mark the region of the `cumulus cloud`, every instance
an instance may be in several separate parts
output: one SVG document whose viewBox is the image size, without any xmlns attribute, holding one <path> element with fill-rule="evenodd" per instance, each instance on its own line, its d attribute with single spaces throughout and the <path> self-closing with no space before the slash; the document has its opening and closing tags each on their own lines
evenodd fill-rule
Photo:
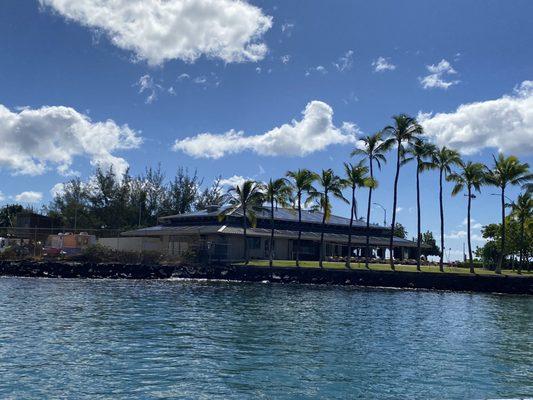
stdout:
<svg viewBox="0 0 533 400">
<path fill-rule="evenodd" d="M 263 59 L 267 51 L 267 45 L 261 41 L 262 35 L 272 27 L 272 17 L 263 14 L 262 10 L 244 1 L 232 0 L 118 0 L 109 1 L 79 0 L 39 0 L 41 6 L 48 7 L 68 19 L 106 34 L 115 46 L 134 53 L 137 59 L 145 60 L 152 65 L 159 65 L 169 60 L 178 59 L 188 62 L 193 62 L 202 55 L 213 58 L 218 58 L 228 62 L 257 61 Z"/>
<path fill-rule="evenodd" d="M 222 134 L 202 133 L 193 137 L 189 137 L 176 141 L 173 147 L 174 151 L 182 151 L 193 157 L 212 158 L 216 159 L 229 154 L 242 152 L 248 150 L 264 156 L 304 156 L 314 152 L 323 150 L 332 144 L 340 144 L 355 143 L 358 129 L 355 124 L 345 123 L 339 128 L 333 124 L 333 109 L 326 103 L 319 101 L 309 102 L 303 112 L 303 118 L 298 121 L 294 120 L 290 123 L 282 125 L 262 134 L 250 136 L 245 136 L 243 131 L 231 130 Z"/>
<path fill-rule="evenodd" d="M 523 154 L 529 155 L 533 153 L 533 81 L 525 81 L 514 90 L 512 95 L 505 95 L 496 99 L 460 105 L 454 112 L 446 113 L 419 113 L 418 119 L 427 134 L 435 139 L 436 143 L 441 146 L 446 145 L 455 149 L 464 154 L 474 154 L 484 148 L 493 148 L 506 153 Z"/>
<path fill-rule="evenodd" d="M 335 62 L 333 64 L 338 71 L 343 72 L 351 69 L 353 65 L 353 57 L 354 53 L 353 50 L 349 50 L 343 55 Z"/>
<path fill-rule="evenodd" d="M 443 59 L 437 64 L 429 65 L 425 66 L 429 73 L 428 75 L 419 79 L 421 84 L 424 89 L 438 88 L 447 90 L 451 86 L 458 84 L 461 81 L 457 80 L 446 80 L 449 75 L 453 75 L 457 73 L 457 72 L 451 65 L 447 60 Z"/>
<path fill-rule="evenodd" d="M 284 55 L 280 57 L 281 62 L 284 64 L 285 64 L 289 63 L 291 56 L 289 55 Z"/>
<path fill-rule="evenodd" d="M 374 67 L 374 71 L 377 72 L 391 71 L 396 69 L 396 66 L 383 57 L 380 57 L 372 62 L 372 66 Z"/>
<path fill-rule="evenodd" d="M 221 179 L 219 183 L 221 187 L 233 187 L 239 185 L 240 187 L 244 181 L 252 179 L 238 175 L 234 175 L 230 177 L 225 179 Z"/>
<path fill-rule="evenodd" d="M 37 203 L 41 201 L 44 195 L 40 192 L 30 191 L 25 191 L 15 196 L 15 200 L 18 202 L 23 203 Z"/>
<path fill-rule="evenodd" d="M 126 125 L 119 126 L 112 120 L 101 122 L 94 122 L 87 116 L 78 112 L 72 108 L 61 106 L 46 106 L 36 109 L 24 108 L 17 112 L 11 110 L 0 104 L 0 167 L 5 167 L 11 170 L 16 174 L 39 175 L 45 173 L 50 165 L 54 165 L 58 173 L 65 175 L 70 175 L 74 172 L 70 170 L 74 156 L 88 156 L 93 166 L 100 165 L 105 168 L 112 166 L 118 174 L 122 174 L 129 164 L 122 158 L 113 155 L 114 151 L 138 148 L 142 141 L 137 133 Z"/>
</svg>

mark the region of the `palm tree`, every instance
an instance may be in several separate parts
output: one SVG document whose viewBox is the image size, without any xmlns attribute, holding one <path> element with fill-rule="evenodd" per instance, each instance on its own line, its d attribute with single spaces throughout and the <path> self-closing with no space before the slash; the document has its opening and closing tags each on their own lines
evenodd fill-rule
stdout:
<svg viewBox="0 0 533 400">
<path fill-rule="evenodd" d="M 320 245 L 320 252 L 319 265 L 321 269 L 323 267 L 324 251 L 324 241 L 325 225 L 331 215 L 330 195 L 345 202 L 349 203 L 347 199 L 343 196 L 342 191 L 344 187 L 344 183 L 342 179 L 334 173 L 332 169 L 326 169 L 328 170 L 323 170 L 319 176 L 318 181 L 323 191 L 317 191 L 315 190 L 310 193 L 310 199 L 317 199 L 323 211 Z"/>
<path fill-rule="evenodd" d="M 383 134 L 381 131 L 371 135 L 367 136 L 361 139 L 361 147 L 353 150 L 351 156 L 358 155 L 362 156 L 368 160 L 370 174 L 370 178 L 376 183 L 378 182 L 374 180 L 373 165 L 375 160 L 379 169 L 381 169 L 381 163 L 386 163 L 385 153 L 389 151 L 395 140 L 391 139 L 383 140 Z M 366 240 L 365 263 L 365 267 L 369 269 L 370 245 L 370 222 L 372 199 L 372 195 L 375 185 L 370 185 L 368 192 L 368 198 L 366 222 Z"/>
<path fill-rule="evenodd" d="M 421 272 L 421 242 L 422 238 L 421 229 L 421 212 L 420 189 L 420 173 L 429 167 L 428 163 L 425 160 L 436 150 L 436 146 L 419 138 L 416 138 L 408 150 L 408 152 L 412 156 L 404 159 L 404 163 L 413 159 L 417 162 L 416 171 L 416 187 L 417 209 L 417 270 Z"/>
<path fill-rule="evenodd" d="M 508 186 L 521 185 L 529 185 L 533 177 L 529 172 L 529 165 L 526 163 L 521 163 L 517 157 L 513 156 L 506 157 L 500 152 L 497 158 L 493 156 L 494 162 L 492 170 L 488 170 L 486 178 L 488 183 L 501 189 L 501 212 L 502 224 L 501 247 L 501 252 L 495 272 L 500 274 L 505 258 L 505 250 L 506 230 L 505 221 L 505 191 Z"/>
<path fill-rule="evenodd" d="M 256 181 L 250 180 L 245 180 L 242 184 L 232 187 L 227 194 L 229 207 L 225 209 L 223 213 L 220 214 L 219 219 L 223 219 L 228 215 L 240 208 L 242 209 L 242 220 L 244 247 L 244 256 L 245 264 L 249 263 L 248 245 L 247 236 L 247 222 L 249 221 L 253 228 L 256 224 L 256 210 L 261 209 L 265 198 L 262 185 Z"/>
<path fill-rule="evenodd" d="M 284 207 L 288 204 L 288 200 L 290 196 L 291 190 L 290 186 L 287 185 L 287 181 L 283 178 L 280 178 L 273 181 L 271 178 L 265 188 L 265 193 L 266 199 L 270 204 L 271 233 L 269 251 L 269 266 L 272 267 L 273 265 L 274 243 L 274 204 L 276 204 L 276 209 L 278 205 Z"/>
<path fill-rule="evenodd" d="M 526 190 L 523 194 L 519 195 L 516 201 L 511 204 L 512 211 L 511 212 L 511 216 L 517 220 L 519 224 L 520 228 L 520 241 L 519 245 L 520 251 L 520 261 L 518 269 L 518 273 L 520 274 L 522 269 L 524 257 L 524 251 L 527 245 L 525 238 L 525 229 L 526 221 L 530 221 L 533 216 L 533 199 L 531 196 L 531 192 Z"/>
<path fill-rule="evenodd" d="M 319 177 L 316 174 L 306 169 L 299 169 L 295 171 L 287 171 L 286 176 L 291 179 L 292 191 L 296 199 L 296 205 L 298 213 L 298 236 L 296 250 L 296 266 L 300 266 L 300 246 L 302 230 L 302 204 L 303 196 L 312 192 L 316 192 L 316 190 L 313 186 L 313 182 Z"/>
<path fill-rule="evenodd" d="M 392 220 L 391 227 L 389 248 L 390 254 L 390 265 L 392 270 L 395 270 L 394 261 L 394 254 L 393 250 L 394 246 L 393 242 L 394 236 L 394 230 L 396 222 L 397 194 L 400 169 L 405 150 L 404 145 L 411 143 L 415 137 L 423 133 L 423 128 L 417 123 L 416 119 L 406 115 L 407 114 L 402 114 L 393 116 L 394 124 L 384 128 L 384 132 L 389 133 L 392 144 L 397 146 L 397 157 L 395 177 L 394 182 Z"/>
<path fill-rule="evenodd" d="M 346 263 L 346 267 L 350 268 L 352 249 L 352 231 L 354 216 L 357 218 L 357 212 L 356 208 L 357 206 L 355 192 L 357 187 L 375 187 L 375 181 L 368 176 L 369 168 L 364 165 L 364 160 L 360 160 L 357 164 L 344 163 L 345 177 L 343 181 L 344 185 L 351 188 L 351 209 L 348 238 L 348 254 Z"/>
<path fill-rule="evenodd" d="M 444 221 L 443 190 L 443 179 L 448 177 L 451 173 L 452 166 L 461 164 L 461 159 L 459 153 L 456 151 L 443 146 L 442 148 L 436 150 L 431 156 L 431 161 L 427 164 L 428 168 L 437 169 L 439 170 L 439 196 L 440 218 L 440 230 L 441 242 L 439 270 L 444 273 L 444 230 L 445 226 Z"/>
<path fill-rule="evenodd" d="M 471 192 L 475 191 L 480 192 L 480 188 L 485 182 L 485 164 L 469 162 L 465 164 L 461 162 L 461 172 L 457 173 L 453 173 L 448 176 L 449 181 L 455 182 L 455 185 L 452 191 L 452 196 L 454 196 L 466 189 L 468 198 L 467 203 L 467 237 L 469 257 L 469 261 L 470 273 L 474 273 L 474 268 L 471 241 L 471 202 L 475 195 Z"/>
</svg>

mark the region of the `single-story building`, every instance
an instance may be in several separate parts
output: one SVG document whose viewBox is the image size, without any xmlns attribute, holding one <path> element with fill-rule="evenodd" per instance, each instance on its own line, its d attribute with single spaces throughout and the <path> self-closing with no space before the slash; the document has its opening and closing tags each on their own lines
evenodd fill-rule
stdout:
<svg viewBox="0 0 533 400">
<path fill-rule="evenodd" d="M 225 206 L 211 206 L 204 210 L 184 214 L 159 217 L 159 225 L 121 233 L 123 237 L 138 238 L 151 238 L 150 243 L 155 238 L 159 239 L 160 250 L 170 255 L 179 256 L 194 250 L 212 261 L 228 262 L 242 260 L 244 256 L 243 223 L 242 208 L 229 212 Z M 274 208 L 274 259 L 293 260 L 296 256 L 298 230 L 301 225 L 300 260 L 318 260 L 321 234 L 324 229 L 325 257 L 346 257 L 348 253 L 347 245 L 350 219 L 332 214 L 325 226 L 322 226 L 323 213 L 314 211 L 302 210 L 302 222 L 300 226 L 297 210 L 284 208 Z M 266 259 L 269 255 L 271 224 L 269 206 L 255 211 L 257 222 L 253 228 L 248 223 L 247 236 L 249 255 L 251 259 Z M 372 248 L 372 257 L 384 258 L 389 245 L 391 227 L 370 224 L 370 244 Z M 364 257 L 366 244 L 366 221 L 354 220 L 352 228 L 352 242 L 353 250 L 352 257 Z M 394 255 L 396 259 L 414 258 L 416 253 L 416 243 L 399 237 L 394 237 Z"/>
</svg>

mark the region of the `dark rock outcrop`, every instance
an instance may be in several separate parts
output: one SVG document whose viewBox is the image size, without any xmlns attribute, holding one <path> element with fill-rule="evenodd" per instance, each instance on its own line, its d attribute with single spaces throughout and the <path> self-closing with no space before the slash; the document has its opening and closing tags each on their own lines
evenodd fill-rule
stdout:
<svg viewBox="0 0 533 400">
<path fill-rule="evenodd" d="M 291 267 L 275 268 L 248 266 L 206 266 L 184 265 L 152 265 L 101 263 L 78 263 L 58 261 L 45 261 L 41 262 L 27 261 L 0 261 L 0 276 L 44 277 L 55 278 L 161 279 L 176 278 L 233 280 L 238 281 L 316 284 L 346 285 L 419 289 L 505 293 L 514 294 L 533 294 L 533 277 L 483 275 L 427 273 L 355 270 L 338 270 L 311 268 L 299 268 Z"/>
</svg>

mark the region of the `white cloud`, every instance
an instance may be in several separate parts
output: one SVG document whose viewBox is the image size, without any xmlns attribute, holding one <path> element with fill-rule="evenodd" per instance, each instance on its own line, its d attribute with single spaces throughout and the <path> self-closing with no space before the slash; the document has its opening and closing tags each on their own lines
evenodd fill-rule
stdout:
<svg viewBox="0 0 533 400">
<path fill-rule="evenodd" d="M 193 79 L 193 81 L 194 83 L 199 84 L 204 84 L 208 81 L 207 80 L 205 76 L 199 76 Z"/>
<path fill-rule="evenodd" d="M 163 90 L 162 86 L 158 84 L 155 84 L 153 78 L 148 74 L 144 74 L 146 75 L 141 76 L 136 84 L 139 88 L 139 94 L 147 93 L 147 97 L 145 100 L 145 104 L 150 104 L 154 102 L 157 98 L 157 92 Z"/>
<path fill-rule="evenodd" d="M 64 192 L 65 188 L 65 184 L 63 183 L 56 183 L 50 190 L 50 195 L 54 198 L 59 195 L 62 195 Z"/>
<path fill-rule="evenodd" d="M 212 58 L 218 58 L 228 62 L 258 61 L 264 57 L 267 51 L 267 45 L 261 42 L 262 35 L 272 27 L 272 17 L 263 14 L 262 10 L 244 1 L 230 0 L 117 0 L 110 1 L 79 0 L 38 0 L 42 6 L 48 6 L 68 20 L 72 20 L 106 34 L 115 46 L 135 53 L 137 59 L 145 60 L 152 65 L 159 65 L 169 60 L 178 59 L 188 62 L 193 62 L 202 55 Z"/>
<path fill-rule="evenodd" d="M 233 187 L 238 185 L 240 186 L 246 180 L 251 180 L 251 178 L 244 177 L 239 175 L 234 175 L 230 177 L 225 179 L 221 179 L 219 183 L 222 187 Z"/>
<path fill-rule="evenodd" d="M 290 63 L 289 62 L 291 58 L 291 56 L 289 55 L 284 55 L 280 57 L 281 62 L 284 64 Z"/>
<path fill-rule="evenodd" d="M 177 79 L 179 80 L 177 81 L 187 80 L 185 79 L 190 79 L 190 75 L 186 73 L 183 73 L 179 75 Z"/>
<path fill-rule="evenodd" d="M 182 151 L 193 157 L 202 158 L 219 158 L 228 154 L 232 154 L 250 150 L 260 155 L 269 156 L 304 156 L 324 149 L 333 144 L 340 144 L 355 143 L 356 139 L 355 135 L 358 129 L 355 124 L 345 123 L 338 129 L 333 123 L 333 109 L 326 103 L 319 101 L 309 102 L 303 112 L 303 118 L 298 121 L 294 120 L 290 123 L 282 125 L 262 134 L 246 137 L 242 131 L 231 130 L 223 134 L 202 133 L 193 137 L 189 137 L 176 141 L 173 147 L 174 151 Z"/>
<path fill-rule="evenodd" d="M 482 224 L 476 221 L 475 219 L 471 218 L 471 229 L 475 229 L 477 230 L 482 228 Z M 467 218 L 464 218 L 460 226 L 467 226 Z"/>
<path fill-rule="evenodd" d="M 419 113 L 418 119 L 427 134 L 435 139 L 439 146 L 446 145 L 455 149 L 464 154 L 474 154 L 484 148 L 494 148 L 507 153 L 524 154 L 533 154 L 533 81 L 525 81 L 517 87 L 512 95 L 505 95 L 496 99 L 460 105 L 455 112 L 433 114 Z"/>
<path fill-rule="evenodd" d="M 0 191 L 0 201 L 4 201 L 6 198 L 4 194 Z"/>
<path fill-rule="evenodd" d="M 444 235 L 445 239 L 460 239 L 465 240 L 467 237 L 467 231 L 465 230 L 460 230 L 458 231 L 452 231 L 451 233 L 447 234 Z M 473 233 L 475 234 L 471 234 L 471 241 L 475 241 L 483 242 L 487 240 L 480 235 L 478 234 Z"/>
<path fill-rule="evenodd" d="M 421 84 L 424 89 L 438 88 L 447 90 L 450 86 L 458 84 L 461 81 L 457 80 L 447 81 L 445 76 L 456 74 L 457 72 L 451 65 L 447 60 L 443 59 L 437 64 L 429 65 L 425 66 L 430 74 L 422 78 L 419 78 Z"/>
<path fill-rule="evenodd" d="M 403 207 L 399 207 L 399 205 L 396 209 L 396 212 L 399 213 L 403 211 Z"/>
<path fill-rule="evenodd" d="M 260 74 L 262 70 L 261 67 L 256 67 L 255 70 L 258 74 Z"/>
<path fill-rule="evenodd" d="M 17 174 L 40 175 L 48 170 L 49 164 L 54 164 L 59 174 L 70 174 L 74 156 L 88 156 L 93 166 L 100 165 L 105 168 L 113 166 L 116 172 L 120 174 L 124 172 L 128 166 L 127 160 L 113 155 L 114 151 L 131 149 L 139 147 L 142 141 L 136 132 L 125 125 L 119 126 L 112 120 L 101 122 L 92 122 L 89 117 L 76 111 L 72 108 L 61 106 L 44 106 L 37 109 L 25 108 L 17 113 L 0 104 L 0 167 L 5 167 Z"/>
<path fill-rule="evenodd" d="M 375 59 L 372 63 L 373 68 L 374 66 L 374 71 L 377 72 L 391 71 L 396 69 L 396 66 L 390 62 L 385 58 L 380 56 L 376 61 Z"/>
<path fill-rule="evenodd" d="M 292 34 L 292 30 L 293 30 L 295 25 L 292 23 L 285 23 L 281 25 L 281 31 L 288 37 L 290 37 Z"/>
<path fill-rule="evenodd" d="M 41 201 L 44 195 L 40 192 L 30 191 L 25 191 L 15 196 L 15 200 L 18 202 L 23 203 L 37 203 Z"/>
<path fill-rule="evenodd" d="M 353 57 L 354 53 L 353 50 L 349 50 L 343 55 L 335 62 L 333 64 L 338 71 L 343 72 L 351 69 L 353 65 Z"/>
<path fill-rule="evenodd" d="M 306 77 L 310 75 L 314 72 L 317 72 L 323 75 L 324 75 L 328 73 L 327 69 L 323 66 L 322 65 L 318 65 L 318 66 L 310 68 L 306 71 L 305 75 Z"/>
</svg>

